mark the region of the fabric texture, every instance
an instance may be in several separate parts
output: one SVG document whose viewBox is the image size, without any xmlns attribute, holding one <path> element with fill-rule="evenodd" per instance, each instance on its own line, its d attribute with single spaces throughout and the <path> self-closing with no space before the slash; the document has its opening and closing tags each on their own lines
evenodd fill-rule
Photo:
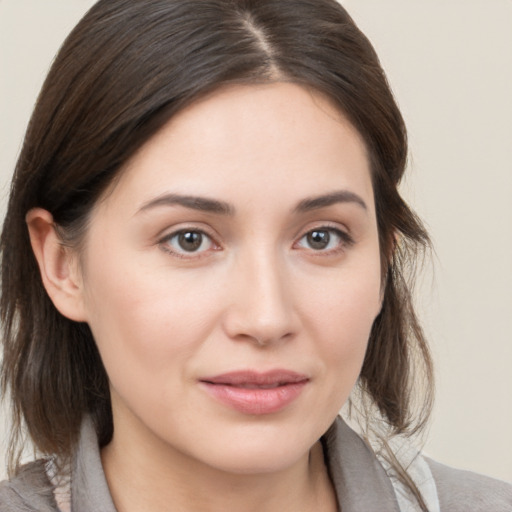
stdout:
<svg viewBox="0 0 512 512">
<path fill-rule="evenodd" d="M 425 504 L 428 508 L 429 512 L 440 512 L 440 506 L 436 483 L 429 465 L 425 459 L 418 450 L 408 439 L 404 439 L 399 437 L 395 437 L 385 443 L 379 439 L 375 439 L 371 444 L 373 450 L 391 481 L 399 504 L 400 512 L 422 512 L 422 508 L 411 490 L 398 475 L 396 470 L 389 461 L 388 453 L 391 452 L 396 460 L 397 460 L 413 481 L 420 492 Z"/>
<path fill-rule="evenodd" d="M 375 453 L 373 449 L 352 430 L 342 419 L 338 418 L 322 439 L 327 465 L 342 512 L 408 512 L 416 509 L 391 472 Z M 408 448 L 404 454 L 397 453 L 424 494 L 428 494 L 429 512 L 512 512 L 512 485 L 507 483 L 470 472 L 453 469 L 413 452 Z M 103 471 L 96 435 L 91 422 L 87 419 L 83 425 L 80 439 L 71 470 L 70 500 L 72 512 L 116 512 Z M 14 479 L 0 483 L 0 512 L 61 512 L 56 500 L 62 493 L 52 484 L 48 461 L 41 460 L 26 465 Z M 65 488 L 69 485 L 66 479 Z"/>
<path fill-rule="evenodd" d="M 512 484 L 490 478 L 473 472 L 455 469 L 439 463 L 428 458 L 427 460 L 437 485 L 441 512 L 512 512 Z"/>
</svg>

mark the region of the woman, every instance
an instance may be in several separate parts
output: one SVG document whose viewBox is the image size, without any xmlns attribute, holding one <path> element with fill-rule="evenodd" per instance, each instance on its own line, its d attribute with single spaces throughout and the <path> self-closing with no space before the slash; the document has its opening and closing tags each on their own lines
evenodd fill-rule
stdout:
<svg viewBox="0 0 512 512">
<path fill-rule="evenodd" d="M 427 346 L 413 310 L 404 277 L 417 249 L 429 244 L 425 229 L 397 193 L 407 154 L 405 128 L 373 49 L 343 9 L 335 1 L 240 1 L 102 0 L 93 7 L 64 43 L 41 92 L 17 167 L 2 236 L 2 317 L 4 328 L 3 387 L 10 390 L 15 424 L 11 449 L 11 481 L 3 484 L 0 505 L 7 510 L 326 510 L 466 510 L 480 500 L 482 510 L 509 510 L 512 504 L 511 486 L 470 474 L 452 471 L 420 456 L 391 437 L 420 431 L 429 414 L 429 393 L 413 408 L 413 386 L 431 381 L 431 364 Z M 374 447 L 373 451 L 336 414 L 351 396 Z M 24 424 L 43 459 L 18 469 L 18 437 Z"/>
</svg>

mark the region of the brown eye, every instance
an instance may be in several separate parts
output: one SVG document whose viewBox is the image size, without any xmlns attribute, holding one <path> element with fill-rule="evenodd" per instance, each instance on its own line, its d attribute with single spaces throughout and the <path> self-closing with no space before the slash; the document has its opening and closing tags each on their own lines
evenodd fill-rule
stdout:
<svg viewBox="0 0 512 512">
<path fill-rule="evenodd" d="M 329 246 L 329 241 L 330 243 L 331 237 L 329 231 L 325 230 L 316 230 L 309 232 L 306 236 L 309 247 L 316 250 L 322 250 Z"/>
<path fill-rule="evenodd" d="M 189 231 L 191 232 L 183 232 L 179 234 L 177 242 L 181 249 L 187 252 L 193 252 L 198 250 L 201 246 L 203 242 L 203 237 L 202 233 Z"/>
<path fill-rule="evenodd" d="M 214 243 L 211 238 L 204 232 L 197 230 L 181 230 L 170 235 L 161 242 L 163 248 L 167 248 L 170 252 L 183 255 L 188 254 L 196 254 L 208 251 L 214 247 Z"/>
<path fill-rule="evenodd" d="M 339 229 L 328 227 L 318 227 L 320 228 L 310 230 L 299 239 L 297 243 L 297 247 L 318 252 L 326 252 L 326 253 L 352 245 L 355 242 L 349 234 Z"/>
</svg>

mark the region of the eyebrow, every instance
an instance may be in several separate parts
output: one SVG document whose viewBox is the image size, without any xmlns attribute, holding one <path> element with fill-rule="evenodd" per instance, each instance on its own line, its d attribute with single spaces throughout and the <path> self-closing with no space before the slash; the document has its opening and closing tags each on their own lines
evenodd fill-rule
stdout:
<svg viewBox="0 0 512 512">
<path fill-rule="evenodd" d="M 234 215 L 234 208 L 228 203 L 221 201 L 204 197 L 188 195 L 170 194 L 165 194 L 147 202 L 140 208 L 139 212 L 162 206 L 172 206 L 176 205 L 191 209 L 224 215 Z"/>
<path fill-rule="evenodd" d="M 233 216 L 235 212 L 235 208 L 230 204 L 226 202 L 200 196 L 173 194 L 165 194 L 143 204 L 139 211 L 140 212 L 163 206 L 174 206 L 176 205 L 195 210 L 223 215 Z M 366 211 L 367 206 L 363 199 L 358 195 L 350 191 L 345 190 L 341 190 L 318 196 L 308 198 L 301 200 L 295 208 L 294 211 L 298 213 L 303 213 L 318 209 L 324 208 L 339 203 L 354 203 L 358 205 Z"/>
<path fill-rule="evenodd" d="M 347 190 L 341 190 L 322 195 L 305 199 L 300 201 L 295 209 L 296 212 L 302 213 L 331 206 L 338 203 L 354 203 L 360 206 L 366 211 L 368 208 L 365 202 L 359 195 Z"/>
</svg>

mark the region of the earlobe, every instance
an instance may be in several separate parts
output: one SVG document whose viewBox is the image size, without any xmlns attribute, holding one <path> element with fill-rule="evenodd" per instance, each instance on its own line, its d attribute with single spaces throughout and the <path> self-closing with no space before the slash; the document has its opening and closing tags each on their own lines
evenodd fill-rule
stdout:
<svg viewBox="0 0 512 512">
<path fill-rule="evenodd" d="M 64 246 L 58 233 L 52 216 L 48 211 L 41 208 L 33 208 L 26 214 L 26 221 L 33 251 L 39 267 L 43 284 L 51 300 L 62 315 L 74 321 L 86 321 L 86 317 L 83 299 L 83 287 L 76 255 L 72 250 Z"/>
</svg>

